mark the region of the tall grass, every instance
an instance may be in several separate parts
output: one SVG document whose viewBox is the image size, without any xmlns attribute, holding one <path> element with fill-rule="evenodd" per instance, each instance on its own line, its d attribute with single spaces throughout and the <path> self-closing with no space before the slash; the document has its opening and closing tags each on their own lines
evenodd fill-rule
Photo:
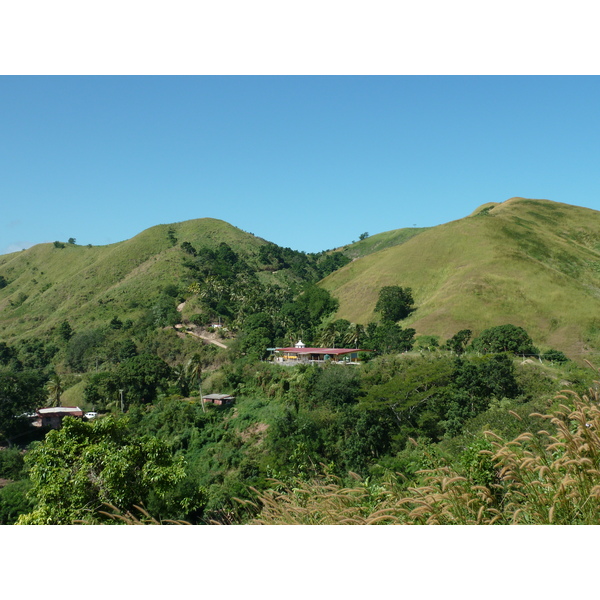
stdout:
<svg viewBox="0 0 600 600">
<path fill-rule="evenodd" d="M 504 440 L 491 432 L 485 433 L 493 449 L 479 451 L 483 462 L 488 464 L 492 475 L 486 485 L 477 484 L 474 477 L 451 465 L 418 472 L 422 479 L 418 485 L 403 490 L 397 478 L 375 486 L 366 481 L 345 488 L 339 480 L 300 482 L 294 487 L 279 485 L 279 489 L 256 493 L 255 508 L 261 511 L 251 522 L 255 524 L 515 524 L 600 524 L 600 395 L 597 382 L 584 396 L 567 389 L 556 398 L 561 404 L 550 414 L 532 414 L 547 422 L 547 428 L 533 432 L 526 432 L 511 440 Z"/>
</svg>

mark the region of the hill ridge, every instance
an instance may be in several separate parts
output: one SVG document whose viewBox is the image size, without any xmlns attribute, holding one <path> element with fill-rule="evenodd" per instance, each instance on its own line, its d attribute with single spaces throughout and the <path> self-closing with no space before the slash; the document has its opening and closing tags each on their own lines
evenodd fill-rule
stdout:
<svg viewBox="0 0 600 600">
<path fill-rule="evenodd" d="M 476 211 L 467 217 L 431 228 L 400 245 L 361 258 L 326 277 L 320 284 L 341 301 L 336 317 L 362 323 L 378 319 L 374 309 L 379 289 L 385 285 L 399 285 L 413 288 L 417 309 L 403 324 L 416 328 L 418 334 L 436 335 L 449 337 L 464 327 L 477 332 L 489 326 L 510 323 L 525 327 L 540 343 L 558 347 L 575 356 L 589 355 L 593 346 L 600 346 L 594 315 L 600 307 L 600 212 L 553 201 L 515 197 L 493 206 L 484 213 Z"/>
</svg>

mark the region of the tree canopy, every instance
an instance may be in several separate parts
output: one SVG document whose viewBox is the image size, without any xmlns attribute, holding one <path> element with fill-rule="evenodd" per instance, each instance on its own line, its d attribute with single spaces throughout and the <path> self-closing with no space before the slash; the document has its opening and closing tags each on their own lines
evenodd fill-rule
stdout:
<svg viewBox="0 0 600 600">
<path fill-rule="evenodd" d="M 478 337 L 473 340 L 472 345 L 473 349 L 482 352 L 488 353 L 509 352 L 515 354 L 522 354 L 527 355 L 538 354 L 538 349 L 534 346 L 531 338 L 524 328 L 509 324 L 489 328 L 483 331 Z"/>
<path fill-rule="evenodd" d="M 380 313 L 384 321 L 396 322 L 405 318 L 414 310 L 414 302 L 411 288 L 404 288 L 400 286 L 385 286 L 380 290 L 378 300 L 375 307 L 375 311 Z"/>
<path fill-rule="evenodd" d="M 186 476 L 182 457 L 175 459 L 166 444 L 154 437 L 130 438 L 124 421 L 106 417 L 96 422 L 87 423 L 66 417 L 61 429 L 49 432 L 43 442 L 39 443 L 27 454 L 26 461 L 30 469 L 30 477 L 33 485 L 31 493 L 36 502 L 34 511 L 19 517 L 18 524 L 70 524 L 79 519 L 94 521 L 99 519 L 98 510 L 103 508 L 103 503 L 109 503 L 122 510 L 132 510 L 133 506 L 147 503 L 152 493 L 165 497 L 173 487 Z"/>
</svg>

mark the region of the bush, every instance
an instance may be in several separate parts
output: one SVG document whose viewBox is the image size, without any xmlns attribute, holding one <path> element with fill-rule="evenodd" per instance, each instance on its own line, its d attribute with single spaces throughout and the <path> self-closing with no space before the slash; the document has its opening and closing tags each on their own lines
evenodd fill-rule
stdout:
<svg viewBox="0 0 600 600">
<path fill-rule="evenodd" d="M 542 354 L 541 358 L 548 361 L 562 363 L 566 362 L 570 359 L 562 352 L 557 350 L 552 349 Z"/>
<path fill-rule="evenodd" d="M 202 326 L 206 325 L 211 322 L 210 321 L 210 315 L 209 315 L 205 313 L 197 313 L 190 316 L 189 321 L 194 324 L 198 326 Z"/>
<path fill-rule="evenodd" d="M 476 338 L 472 341 L 472 349 L 485 353 L 494 353 L 509 352 L 514 354 L 527 355 L 537 355 L 539 352 L 527 332 L 521 327 L 510 324 L 496 326 L 485 330 Z"/>
<path fill-rule="evenodd" d="M 10 448 L 0 451 L 0 478 L 15 480 L 21 479 L 24 475 L 24 461 L 23 456 L 20 450 L 16 448 Z"/>
<path fill-rule="evenodd" d="M 27 494 L 32 487 L 31 480 L 25 479 L 7 485 L 0 489 L 0 525 L 11 525 L 16 523 L 20 515 L 24 515 L 33 509 L 33 503 L 29 498 Z"/>
</svg>

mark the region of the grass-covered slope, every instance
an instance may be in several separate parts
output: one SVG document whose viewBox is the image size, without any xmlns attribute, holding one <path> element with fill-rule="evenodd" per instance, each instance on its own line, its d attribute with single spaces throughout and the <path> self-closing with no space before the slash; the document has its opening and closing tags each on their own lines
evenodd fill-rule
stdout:
<svg viewBox="0 0 600 600">
<path fill-rule="evenodd" d="M 20 252 L 0 256 L 0 273 L 9 284 L 0 290 L 0 337 L 5 340 L 44 333 L 67 319 L 74 326 L 92 326 L 96 323 L 108 321 L 114 316 L 121 318 L 136 318 L 161 289 L 170 284 L 180 285 L 186 275 L 182 260 L 183 252 L 179 244 L 188 240 L 196 249 L 204 246 L 215 247 L 223 241 L 245 257 L 253 257 L 265 241 L 221 221 L 213 219 L 199 219 L 175 224 L 155 226 L 126 241 L 104 246 L 91 247 L 66 244 L 64 248 L 58 248 L 53 244 L 41 244 Z"/>
<path fill-rule="evenodd" d="M 561 349 L 573 357 L 586 355 L 591 347 L 600 348 L 600 212 L 550 201 L 513 198 L 500 204 L 484 204 L 468 217 L 429 229 L 402 244 L 361 258 L 327 277 L 321 284 L 341 301 L 337 317 L 362 324 L 378 318 L 374 310 L 380 288 L 391 284 L 412 287 L 417 309 L 403 324 L 416 328 L 417 333 L 449 337 L 461 329 L 470 328 L 476 333 L 487 327 L 508 323 L 525 327 L 537 344 Z"/>
<path fill-rule="evenodd" d="M 338 249 L 346 256 L 351 259 L 360 258 L 379 251 L 395 246 L 401 245 L 415 236 L 429 229 L 430 228 L 403 228 L 376 234 Z"/>
</svg>

